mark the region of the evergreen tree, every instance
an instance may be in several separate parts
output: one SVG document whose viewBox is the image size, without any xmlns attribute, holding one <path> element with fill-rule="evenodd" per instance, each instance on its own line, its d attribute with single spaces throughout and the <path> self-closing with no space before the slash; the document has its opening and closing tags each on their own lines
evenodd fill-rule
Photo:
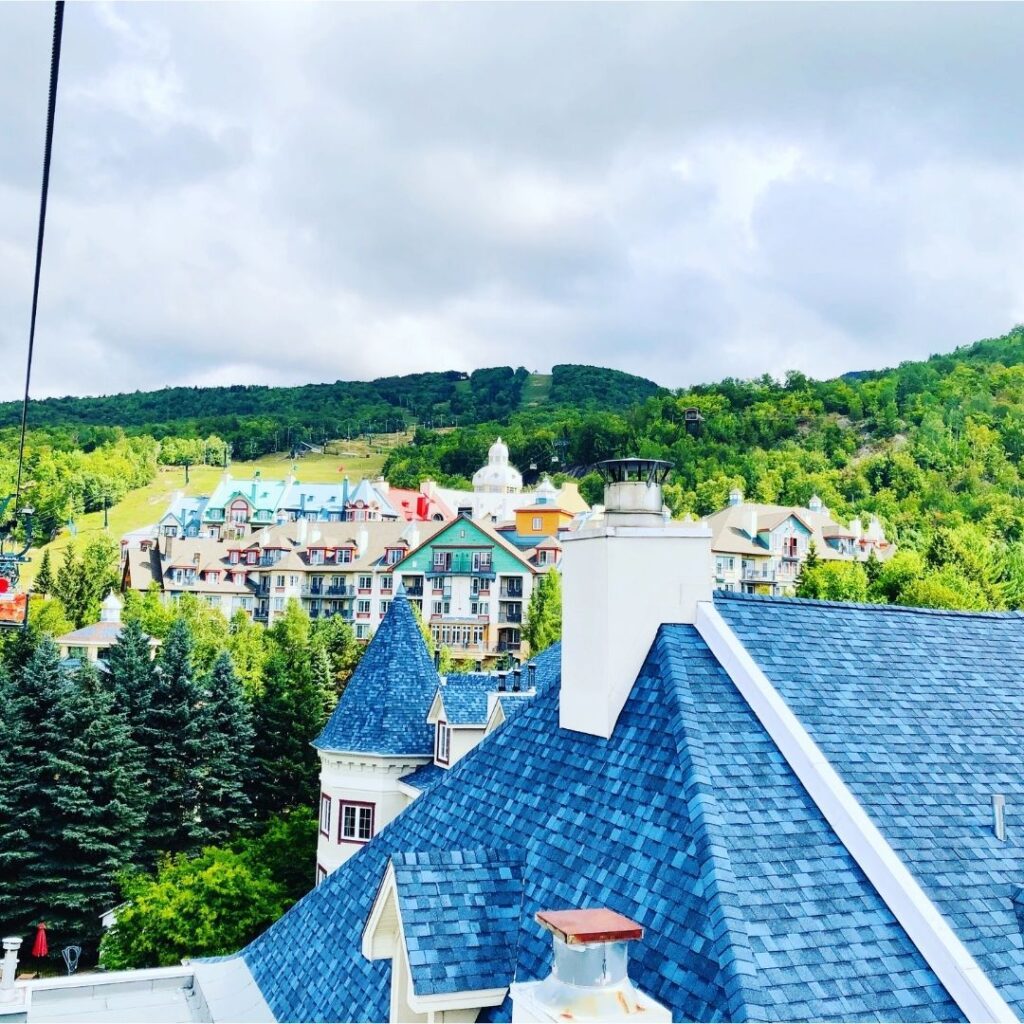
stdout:
<svg viewBox="0 0 1024 1024">
<path fill-rule="evenodd" d="M 150 779 L 153 772 L 150 754 L 157 744 L 151 728 L 150 709 L 155 682 L 154 664 L 150 655 L 150 644 L 137 619 L 124 623 L 116 641 L 107 651 L 106 660 L 109 672 L 109 686 L 113 695 L 115 711 L 121 716 L 127 727 L 126 753 L 129 769 L 135 781 L 135 795 L 138 807 L 147 812 L 150 804 Z"/>
<path fill-rule="evenodd" d="M 150 807 L 146 835 L 149 854 L 173 853 L 196 850 L 201 779 L 207 724 L 201 690 L 195 678 L 193 661 L 194 643 L 187 623 L 181 618 L 175 620 L 160 653 L 147 719 L 150 767 Z"/>
<path fill-rule="evenodd" d="M 524 636 L 530 646 L 531 655 L 539 653 L 560 639 L 562 627 L 562 602 L 560 576 L 556 570 L 552 570 L 539 578 L 534 588 L 528 608 L 527 621 L 523 631 Z"/>
<path fill-rule="evenodd" d="M 236 671 L 241 679 L 249 697 L 254 699 L 261 689 L 265 655 L 264 628 L 252 620 L 246 612 L 240 609 L 233 616 L 230 622 L 227 644 Z"/>
<path fill-rule="evenodd" d="M 116 874 L 128 864 L 137 843 L 141 817 L 134 806 L 131 774 L 126 768 L 125 751 L 130 747 L 126 727 L 114 710 L 112 695 L 101 686 L 91 665 L 84 666 L 78 678 L 69 682 L 60 665 L 58 648 L 48 637 L 38 641 L 17 677 L 0 676 L 0 760 L 5 784 L 0 802 L 5 827 L 0 828 L 0 922 L 7 932 L 24 931 L 39 920 L 46 920 L 58 942 L 90 942 L 97 938 L 98 916 L 114 899 Z"/>
<path fill-rule="evenodd" d="M 813 577 L 822 560 L 817 552 L 816 545 L 813 540 L 809 543 L 806 557 L 800 568 L 794 583 L 795 592 L 796 596 L 813 596 L 805 592 L 808 587 L 808 579 Z"/>
<path fill-rule="evenodd" d="M 50 550 L 48 547 L 44 549 L 42 560 L 33 587 L 34 592 L 47 597 L 52 591 L 54 584 L 54 578 L 51 563 L 51 557 Z"/>
<path fill-rule="evenodd" d="M 63 561 L 56 575 L 51 591 L 61 602 L 69 619 L 79 628 L 88 622 L 88 613 L 91 597 L 85 576 L 83 566 L 76 556 L 73 544 L 65 549 Z"/>
<path fill-rule="evenodd" d="M 130 766 L 132 744 L 126 723 L 115 710 L 113 694 L 102 684 L 91 662 L 85 661 L 73 681 L 63 683 L 48 734 L 48 749 L 39 753 L 48 775 L 46 839 L 36 839 L 38 855 L 26 866 L 25 882 L 38 901 L 36 910 L 62 942 L 91 943 L 99 939 L 99 915 L 116 901 L 116 876 L 130 864 L 139 844 L 143 815 L 135 789 L 138 781 Z"/>
<path fill-rule="evenodd" d="M 260 818 L 290 808 L 308 804 L 314 795 L 319 766 L 317 753 L 310 745 L 325 721 L 322 693 L 313 682 L 313 672 L 303 672 L 296 680 L 290 679 L 288 662 L 282 651 L 275 646 L 267 661 L 263 691 L 255 706 L 255 750 L 256 780 L 254 798 Z"/>
<path fill-rule="evenodd" d="M 865 563 L 865 567 L 869 588 L 874 587 L 877 583 L 881 574 L 882 564 L 875 552 L 874 548 L 872 548 Z"/>
<path fill-rule="evenodd" d="M 202 776 L 201 837 L 203 844 L 224 842 L 239 831 L 239 822 L 244 822 L 247 816 L 247 791 L 252 783 L 254 738 L 251 709 L 242 684 L 228 652 L 223 650 L 204 682 L 207 728 L 204 746 L 204 760 Z"/>
</svg>

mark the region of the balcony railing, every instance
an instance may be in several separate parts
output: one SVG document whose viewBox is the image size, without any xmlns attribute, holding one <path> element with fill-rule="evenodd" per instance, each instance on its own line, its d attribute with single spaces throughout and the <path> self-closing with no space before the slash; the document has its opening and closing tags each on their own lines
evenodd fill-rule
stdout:
<svg viewBox="0 0 1024 1024">
<path fill-rule="evenodd" d="M 503 653 L 519 651 L 522 646 L 521 642 L 513 641 L 499 641 L 497 648 L 499 653 Z"/>
<path fill-rule="evenodd" d="M 518 580 L 512 581 L 504 581 L 501 586 L 500 591 L 501 598 L 521 599 L 523 595 L 523 590 L 522 581 Z"/>
<path fill-rule="evenodd" d="M 332 585 L 319 587 L 311 586 L 304 587 L 302 591 L 302 596 L 308 598 L 318 598 L 341 599 L 351 598 L 355 596 L 355 588 L 350 586 L 342 585 Z"/>
<path fill-rule="evenodd" d="M 522 624 L 523 618 L 521 614 L 517 614 L 499 613 L 498 623 L 501 625 L 508 625 L 517 626 Z"/>
<path fill-rule="evenodd" d="M 742 569 L 742 580 L 749 582 L 774 582 L 776 578 L 776 572 L 774 568 L 768 565 L 763 566 L 751 565 L 744 565 Z"/>
<path fill-rule="evenodd" d="M 444 562 L 433 562 L 424 574 L 428 577 L 451 575 L 467 575 L 490 579 L 495 578 L 493 563 L 489 559 L 485 561 L 478 559 L 474 560 L 473 554 L 469 552 L 454 552 L 450 558 Z"/>
</svg>

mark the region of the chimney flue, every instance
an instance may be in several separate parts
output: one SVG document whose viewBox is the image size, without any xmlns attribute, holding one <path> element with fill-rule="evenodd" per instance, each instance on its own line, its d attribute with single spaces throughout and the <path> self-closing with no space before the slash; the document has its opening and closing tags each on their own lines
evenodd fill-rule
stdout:
<svg viewBox="0 0 1024 1024">
<path fill-rule="evenodd" d="M 519 692 L 521 688 L 521 670 L 517 665 L 512 672 L 512 692 Z"/>
<path fill-rule="evenodd" d="M 527 670 L 527 688 L 534 691 L 536 683 L 536 662 L 532 660 L 528 663 Z"/>
<path fill-rule="evenodd" d="M 499 671 L 497 674 L 497 688 L 498 692 L 506 692 L 507 671 Z"/>
<path fill-rule="evenodd" d="M 605 480 L 604 500 L 605 508 L 605 520 L 608 525 L 659 526 L 663 524 L 662 510 L 664 506 L 662 488 L 672 464 L 661 460 L 633 458 L 605 460 L 597 465 Z"/>
<path fill-rule="evenodd" d="M 646 1022 L 671 1020 L 669 1010 L 638 990 L 628 978 L 627 942 L 643 937 L 643 928 L 635 922 L 609 909 L 583 909 L 560 911 L 541 911 L 536 916 L 536 921 L 553 935 L 553 965 L 551 974 L 541 982 L 512 984 L 513 1020 L 554 1021 L 576 1020 L 601 1021 L 642 1020 Z"/>
</svg>

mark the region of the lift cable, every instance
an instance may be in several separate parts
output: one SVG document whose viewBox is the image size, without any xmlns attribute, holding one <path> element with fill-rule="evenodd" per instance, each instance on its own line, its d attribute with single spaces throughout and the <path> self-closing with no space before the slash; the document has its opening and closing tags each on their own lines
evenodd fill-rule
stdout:
<svg viewBox="0 0 1024 1024">
<path fill-rule="evenodd" d="M 49 183 L 56 102 L 64 11 L 64 0 L 58 0 L 55 4 L 44 157 L 36 251 L 29 337 L 21 424 L 16 487 L 14 498 L 14 512 L 18 513 L 22 486 L 31 376 L 33 360 L 38 301 Z"/>
</svg>

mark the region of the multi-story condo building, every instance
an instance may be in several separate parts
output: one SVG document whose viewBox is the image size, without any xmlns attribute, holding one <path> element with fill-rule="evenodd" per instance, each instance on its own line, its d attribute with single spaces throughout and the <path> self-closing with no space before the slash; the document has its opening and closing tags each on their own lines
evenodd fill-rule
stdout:
<svg viewBox="0 0 1024 1024">
<path fill-rule="evenodd" d="M 520 651 L 522 643 L 521 631 L 537 570 L 520 551 L 489 526 L 463 515 L 444 526 L 394 566 L 410 599 L 418 605 L 435 641 L 463 657 L 483 656 Z"/>
<path fill-rule="evenodd" d="M 283 613 L 290 598 L 298 599 L 313 619 L 337 615 L 352 623 L 358 638 L 369 639 L 385 613 L 395 589 L 393 566 L 444 524 L 397 521 L 338 522 L 313 524 L 304 519 L 261 530 L 243 539 L 223 539 L 162 537 L 159 542 L 128 550 L 123 569 L 122 588 L 144 591 L 156 584 L 169 603 L 188 592 L 197 595 L 228 617 L 241 610 L 260 623 L 271 624 Z"/>
<path fill-rule="evenodd" d="M 812 545 L 820 559 L 866 561 L 873 552 L 880 561 L 890 557 L 894 550 L 877 518 L 872 515 L 866 529 L 860 519 L 854 519 L 847 527 L 837 522 L 818 497 L 813 497 L 806 508 L 745 502 L 742 491 L 735 489 L 730 494 L 729 505 L 706 519 L 711 528 L 716 588 L 720 590 L 777 595 L 791 591 Z"/>
</svg>

